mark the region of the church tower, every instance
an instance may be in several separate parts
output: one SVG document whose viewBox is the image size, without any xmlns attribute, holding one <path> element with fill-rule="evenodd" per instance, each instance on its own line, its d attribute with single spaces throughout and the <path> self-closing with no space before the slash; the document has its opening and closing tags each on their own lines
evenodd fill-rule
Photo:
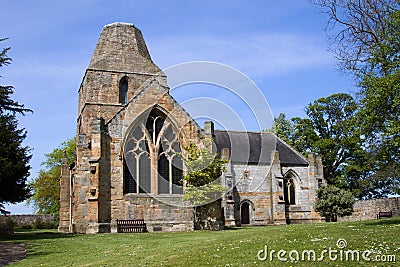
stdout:
<svg viewBox="0 0 400 267">
<path fill-rule="evenodd" d="M 193 119 L 170 95 L 166 75 L 153 63 L 140 30 L 131 24 L 115 23 L 104 26 L 91 60 L 80 85 L 76 136 L 77 140 L 76 161 L 71 167 L 63 163 L 60 181 L 60 232 L 97 233 L 117 231 L 117 220 L 144 220 L 149 231 L 181 231 L 192 230 L 196 224 L 206 229 L 220 229 L 226 226 L 282 224 L 289 223 L 304 223 L 322 220 L 314 209 L 316 190 L 324 183 L 321 159 L 313 155 L 306 158 L 271 133 L 244 132 L 227 130 L 215 130 L 211 122 L 205 124 L 204 131 Z M 185 171 L 180 154 L 186 152 L 182 149 L 192 143 L 201 144 L 201 135 L 212 137 L 218 154 L 228 160 L 227 169 L 221 176 L 221 184 L 227 189 L 226 196 L 216 201 L 213 209 L 203 208 L 211 214 L 194 222 L 193 207 L 183 201 L 184 187 L 182 180 Z"/>
<path fill-rule="evenodd" d="M 61 195 L 63 199 L 71 197 L 71 210 L 67 211 L 69 205 L 64 205 L 60 212 L 64 226 L 62 229 L 82 233 L 115 232 L 115 220 L 120 219 L 145 219 L 148 226 L 162 229 L 167 221 L 170 227 L 192 228 L 191 210 L 187 208 L 180 208 L 182 200 L 182 189 L 179 185 L 183 170 L 183 165 L 175 155 L 180 152 L 180 147 L 192 140 L 196 141 L 200 132 L 200 128 L 169 94 L 165 74 L 153 63 L 140 30 L 131 24 L 115 23 L 104 26 L 91 60 L 79 89 L 79 97 L 77 127 L 77 162 L 72 172 L 70 185 L 71 191 L 62 189 Z M 179 222 L 179 226 L 174 226 L 174 221 Z"/>
</svg>

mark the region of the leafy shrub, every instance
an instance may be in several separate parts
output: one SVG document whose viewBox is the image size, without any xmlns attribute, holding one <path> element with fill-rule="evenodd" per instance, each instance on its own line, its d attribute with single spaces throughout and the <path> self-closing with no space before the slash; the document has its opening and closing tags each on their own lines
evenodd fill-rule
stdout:
<svg viewBox="0 0 400 267">
<path fill-rule="evenodd" d="M 355 200 L 353 196 L 349 191 L 330 185 L 324 186 L 318 189 L 317 194 L 317 199 L 315 205 L 315 209 L 321 216 L 325 217 L 328 222 L 332 221 L 333 222 L 337 221 L 337 216 L 341 217 L 351 215 L 353 211 L 353 207 Z"/>
</svg>

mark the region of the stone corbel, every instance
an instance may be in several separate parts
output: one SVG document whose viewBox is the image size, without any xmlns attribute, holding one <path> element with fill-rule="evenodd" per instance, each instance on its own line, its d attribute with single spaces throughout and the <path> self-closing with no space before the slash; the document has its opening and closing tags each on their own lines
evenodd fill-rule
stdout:
<svg viewBox="0 0 400 267">
<path fill-rule="evenodd" d="M 87 193 L 88 199 L 90 201 L 94 201 L 98 200 L 98 192 L 97 188 L 93 187 L 89 188 L 89 189 Z"/>
<path fill-rule="evenodd" d="M 99 162 L 100 158 L 101 157 L 92 157 L 88 159 L 88 160 L 90 164 L 97 163 Z"/>
</svg>

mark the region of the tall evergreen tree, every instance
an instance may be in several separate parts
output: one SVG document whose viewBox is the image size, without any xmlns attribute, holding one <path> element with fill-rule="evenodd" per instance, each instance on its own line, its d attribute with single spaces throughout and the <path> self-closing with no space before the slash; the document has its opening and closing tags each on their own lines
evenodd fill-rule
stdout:
<svg viewBox="0 0 400 267">
<path fill-rule="evenodd" d="M 27 109 L 21 104 L 11 99 L 13 92 L 13 87 L 9 85 L 4 86 L 0 84 L 0 213 L 8 213 L 4 207 L 4 203 L 16 203 L 21 202 L 30 197 L 30 189 L 27 183 L 30 167 L 29 162 L 31 158 L 30 148 L 21 144 L 26 137 L 26 133 L 25 129 L 18 129 L 18 125 L 16 115 L 18 114 L 23 115 L 27 112 L 31 112 L 31 110 Z M 6 55 L 10 48 L 4 48 L 0 53 L 0 67 L 10 64 L 12 59 Z M 0 39 L 1 42 L 6 39 Z"/>
</svg>

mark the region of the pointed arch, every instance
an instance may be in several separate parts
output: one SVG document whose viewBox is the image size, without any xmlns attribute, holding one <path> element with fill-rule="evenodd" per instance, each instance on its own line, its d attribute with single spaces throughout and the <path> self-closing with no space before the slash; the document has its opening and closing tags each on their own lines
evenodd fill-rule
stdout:
<svg viewBox="0 0 400 267">
<path fill-rule="evenodd" d="M 297 186 L 298 184 L 299 188 L 303 187 L 304 186 L 303 183 L 302 179 L 300 177 L 297 172 L 292 169 L 289 169 L 289 170 L 285 172 L 283 176 L 286 177 L 290 177 L 294 179 Z"/>
<path fill-rule="evenodd" d="M 119 103 L 122 104 L 127 104 L 128 102 L 128 78 L 129 77 L 125 76 L 120 80 L 119 85 Z"/>
<path fill-rule="evenodd" d="M 183 172 L 183 165 L 177 154 L 180 153 L 179 133 L 173 123 L 167 116 L 165 112 L 156 106 L 153 106 L 152 109 L 142 113 L 129 128 L 125 137 L 124 147 L 125 161 L 129 171 L 137 173 L 130 175 L 135 179 L 137 188 L 135 192 L 126 192 L 129 193 L 173 194 L 183 194 L 183 189 L 180 184 Z M 133 183 L 127 180 L 123 182 L 127 184 Z M 128 175 L 123 176 L 129 179 Z M 136 165 L 134 167 L 128 164 Z M 130 188 L 133 186 L 123 187 Z"/>
<path fill-rule="evenodd" d="M 296 200 L 297 196 L 296 192 L 296 188 L 301 186 L 301 181 L 298 176 L 297 173 L 292 170 L 289 170 L 285 173 L 284 178 L 284 196 L 285 204 L 288 205 L 296 205 L 297 201 Z"/>
<path fill-rule="evenodd" d="M 240 202 L 240 218 L 241 224 L 251 224 L 252 222 L 253 212 L 255 209 L 254 205 L 250 200 L 246 199 Z"/>
</svg>

